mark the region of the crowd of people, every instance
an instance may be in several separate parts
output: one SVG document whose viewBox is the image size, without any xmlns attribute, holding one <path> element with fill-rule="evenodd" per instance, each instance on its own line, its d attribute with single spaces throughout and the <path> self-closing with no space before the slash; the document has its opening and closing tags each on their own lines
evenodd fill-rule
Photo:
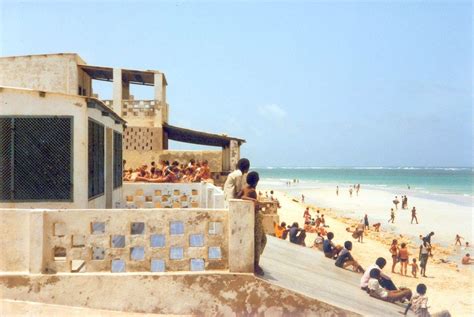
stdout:
<svg viewBox="0 0 474 317">
<path fill-rule="evenodd" d="M 210 167 L 207 160 L 201 161 L 192 159 L 185 164 L 174 160 L 171 164 L 169 160 L 164 160 L 157 164 L 151 161 L 149 169 L 148 164 L 143 164 L 135 169 L 131 168 L 125 168 L 126 164 L 126 161 L 123 162 L 124 169 L 123 178 L 124 181 L 139 182 L 162 183 L 176 183 L 180 182 L 184 183 L 199 182 L 203 181 L 208 182 L 212 182 Z"/>
</svg>

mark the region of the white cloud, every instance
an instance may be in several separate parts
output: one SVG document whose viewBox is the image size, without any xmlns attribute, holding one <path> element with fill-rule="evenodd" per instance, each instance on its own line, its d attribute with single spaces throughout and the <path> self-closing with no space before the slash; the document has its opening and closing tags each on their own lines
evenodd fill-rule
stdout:
<svg viewBox="0 0 474 317">
<path fill-rule="evenodd" d="M 287 114 L 286 111 L 279 106 L 275 104 L 267 104 L 269 105 L 260 106 L 258 107 L 258 111 L 261 115 L 266 117 L 269 116 L 276 118 L 281 118 L 279 119 L 286 117 Z"/>
</svg>

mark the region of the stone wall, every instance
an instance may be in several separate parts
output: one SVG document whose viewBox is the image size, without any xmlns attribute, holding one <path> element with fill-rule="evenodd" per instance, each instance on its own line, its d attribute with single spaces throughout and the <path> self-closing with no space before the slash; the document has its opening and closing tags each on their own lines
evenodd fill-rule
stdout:
<svg viewBox="0 0 474 317">
<path fill-rule="evenodd" d="M 189 273 L 162 274 L 153 273 L 143 274 L 86 274 L 28 275 L 0 275 L 0 292 L 3 298 L 33 302 L 60 305 L 65 308 L 73 306 L 133 313 L 200 316 L 266 316 L 270 317 L 293 316 L 323 316 L 330 317 L 359 316 L 356 314 L 273 284 L 249 274 L 234 274 L 210 272 Z M 100 316 L 107 315 L 101 310 Z M 34 316 L 51 316 L 46 314 Z M 71 315 L 69 310 L 66 315 Z M 82 314 L 87 316 L 87 311 Z"/>
<path fill-rule="evenodd" d="M 129 208 L 224 208 L 224 198 L 223 191 L 219 188 L 211 184 L 205 183 L 147 183 L 139 182 L 135 183 L 129 182 L 125 182 L 123 186 L 123 191 L 125 200 L 124 207 Z"/>
<path fill-rule="evenodd" d="M 132 272 L 161 272 L 184 271 L 227 270 L 234 272 L 253 272 L 253 237 L 254 217 L 252 203 L 245 201 L 235 200 L 230 202 L 230 209 L 165 209 L 41 210 L 0 210 L 0 225 L 2 252 L 8 258 L 0 260 L 0 272 L 21 272 L 53 274 L 60 272 L 66 273 L 103 272 L 121 273 Z"/>
</svg>

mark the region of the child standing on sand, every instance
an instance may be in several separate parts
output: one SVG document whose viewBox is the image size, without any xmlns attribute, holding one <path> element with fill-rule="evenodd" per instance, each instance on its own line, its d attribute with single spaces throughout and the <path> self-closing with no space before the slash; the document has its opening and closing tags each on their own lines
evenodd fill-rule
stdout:
<svg viewBox="0 0 474 317">
<path fill-rule="evenodd" d="M 417 278 L 417 273 L 419 268 L 417 263 L 416 258 L 413 258 L 412 263 L 409 265 L 412 267 L 412 271 L 411 272 L 414 278 Z"/>
<path fill-rule="evenodd" d="M 390 222 L 394 223 L 395 217 L 395 213 L 393 209 L 394 208 L 391 208 L 390 219 L 387 221 Z"/>
</svg>

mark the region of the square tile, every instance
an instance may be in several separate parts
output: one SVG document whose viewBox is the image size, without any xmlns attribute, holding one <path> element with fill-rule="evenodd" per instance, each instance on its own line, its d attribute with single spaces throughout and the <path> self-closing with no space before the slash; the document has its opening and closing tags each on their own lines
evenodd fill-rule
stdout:
<svg viewBox="0 0 474 317">
<path fill-rule="evenodd" d="M 211 259 L 220 259 L 222 258 L 221 253 L 221 248 L 219 247 L 209 247 L 208 252 L 208 258 Z"/>
<path fill-rule="evenodd" d="M 73 235 L 72 238 L 72 247 L 84 247 L 85 245 L 85 241 L 86 239 L 84 235 Z"/>
<path fill-rule="evenodd" d="M 125 246 L 125 236 L 123 235 L 112 235 L 111 240 L 112 249 L 113 248 L 124 248 Z"/>
<path fill-rule="evenodd" d="M 161 234 L 152 234 L 150 237 L 150 246 L 153 248 L 160 248 L 165 247 L 165 241 L 166 243 L 165 235 Z"/>
<path fill-rule="evenodd" d="M 184 251 L 183 247 L 171 247 L 170 250 L 170 259 L 173 260 L 179 260 L 183 259 L 184 255 Z"/>
<path fill-rule="evenodd" d="M 114 273 L 119 273 L 126 272 L 126 263 L 124 260 L 120 259 L 114 259 L 113 261 L 112 259 L 111 271 Z"/>
<path fill-rule="evenodd" d="M 72 260 L 71 263 L 71 272 L 74 273 L 81 273 L 86 271 L 86 265 L 85 267 L 86 262 L 83 260 Z"/>
<path fill-rule="evenodd" d="M 101 247 L 92 247 L 92 260 L 104 260 L 105 258 L 105 249 Z"/>
<path fill-rule="evenodd" d="M 209 222 L 209 229 L 208 233 L 211 235 L 217 235 L 222 234 L 222 222 Z"/>
<path fill-rule="evenodd" d="M 151 262 L 151 272 L 165 272 L 165 261 L 162 259 L 152 259 Z"/>
<path fill-rule="evenodd" d="M 140 261 L 144 260 L 145 256 L 145 250 L 143 246 L 137 246 L 130 248 L 130 256 L 131 260 L 136 261 Z"/>
<path fill-rule="evenodd" d="M 105 233 L 105 222 L 92 222 L 91 225 L 91 233 L 94 234 L 101 234 Z"/>
<path fill-rule="evenodd" d="M 132 222 L 131 225 L 131 234 L 134 235 L 140 235 L 144 234 L 145 228 L 145 223 L 143 222 Z"/>
<path fill-rule="evenodd" d="M 190 262 L 190 267 L 191 271 L 204 271 L 205 269 L 205 264 L 204 259 L 191 259 Z"/>
<path fill-rule="evenodd" d="M 174 221 L 170 222 L 170 234 L 173 235 L 177 235 L 184 234 L 184 223 L 180 221 Z"/>
<path fill-rule="evenodd" d="M 189 235 L 189 241 L 190 247 L 200 247 L 204 246 L 204 235 L 202 234 L 193 234 Z"/>
<path fill-rule="evenodd" d="M 66 248 L 62 247 L 54 247 L 54 261 L 66 261 L 66 257 L 67 253 Z"/>
</svg>

